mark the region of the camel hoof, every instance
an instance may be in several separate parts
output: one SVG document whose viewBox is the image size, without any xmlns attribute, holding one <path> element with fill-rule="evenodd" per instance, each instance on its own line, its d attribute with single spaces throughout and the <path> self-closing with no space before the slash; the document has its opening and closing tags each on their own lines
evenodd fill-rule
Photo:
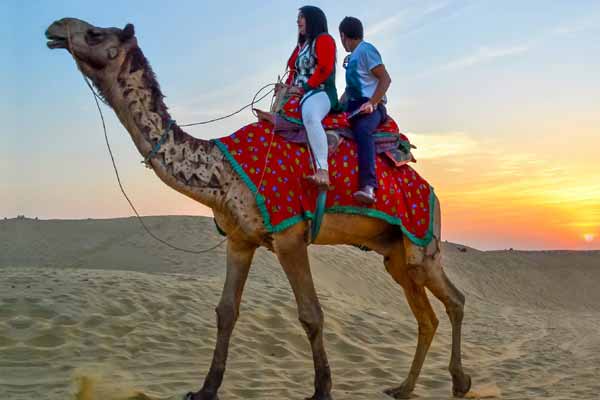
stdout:
<svg viewBox="0 0 600 400">
<path fill-rule="evenodd" d="M 219 400 L 218 395 L 216 394 L 210 394 L 200 391 L 196 393 L 190 392 L 189 392 L 184 396 L 182 400 Z"/>
<path fill-rule="evenodd" d="M 471 378 L 468 374 L 464 374 L 462 380 L 456 379 L 453 376 L 453 397 L 464 398 L 469 391 L 472 383 Z"/>
<path fill-rule="evenodd" d="M 414 388 L 413 387 L 409 387 L 406 383 L 402 383 L 401 385 L 395 388 L 391 388 L 384 390 L 384 393 L 393 398 L 398 399 L 406 399 L 410 398 Z"/>
</svg>

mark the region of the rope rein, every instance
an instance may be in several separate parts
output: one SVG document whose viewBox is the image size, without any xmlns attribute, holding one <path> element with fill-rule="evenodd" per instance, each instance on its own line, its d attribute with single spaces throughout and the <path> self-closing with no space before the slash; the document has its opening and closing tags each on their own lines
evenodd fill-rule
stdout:
<svg viewBox="0 0 600 400">
<path fill-rule="evenodd" d="M 172 249 L 183 252 L 194 254 L 203 254 L 214 250 L 222 245 L 228 238 L 226 237 L 213 246 L 202 250 L 192 250 L 180 247 L 172 244 L 155 235 L 146 224 L 126 192 L 122 183 L 108 137 L 104 116 L 98 100 L 102 101 L 106 105 L 110 106 L 103 98 L 98 95 L 81 68 L 80 63 L 71 46 L 71 33 L 67 25 L 67 44 L 70 52 L 76 62 L 78 69 L 81 73 L 84 80 L 91 92 L 101 119 L 105 140 L 117 181 L 121 192 L 133 211 L 144 230 L 155 240 Z M 273 88 L 257 100 L 258 95 L 265 89 L 271 86 L 275 86 L 280 83 L 282 78 L 278 78 L 278 83 L 270 83 L 260 88 L 253 97 L 252 102 L 232 113 L 224 116 L 205 121 L 181 125 L 179 127 L 186 127 L 207 124 L 229 118 L 237 114 L 265 98 L 275 90 Z M 151 168 L 150 161 L 156 154 L 161 146 L 166 140 L 171 127 L 175 124 L 174 120 L 170 119 L 161 137 L 148 155 L 142 162 Z M 263 170 L 258 187 L 261 187 L 272 146 L 275 133 L 273 132 L 266 155 Z M 232 235 L 240 229 L 240 224 L 228 235 Z M 254 197 L 255 201 L 258 195 L 258 190 Z"/>
<path fill-rule="evenodd" d="M 222 245 L 227 240 L 227 236 L 213 246 L 202 250 L 193 250 L 180 247 L 172 244 L 162 239 L 154 234 L 145 223 L 123 187 L 113 153 L 109 142 L 104 117 L 98 99 L 99 97 L 90 84 L 84 74 L 84 79 L 92 92 L 96 105 L 100 115 L 106 143 L 119 188 L 144 229 L 151 237 L 169 248 L 179 251 L 194 254 L 203 254 L 214 250 Z M 153 149 L 142 163 L 147 163 L 148 167 L 151 168 L 150 160 L 156 154 L 161 144 L 165 141 L 170 131 L 170 127 L 176 121 L 170 120 L 168 124 L 167 128 Z M 262 173 L 258 188 L 262 183 L 268 161 L 268 157 L 271 151 L 274 136 L 273 132 L 269 145 Z M 240 224 L 229 234 L 231 235 L 235 233 L 240 229 Z M 254 104 L 254 102 L 237 111 L 237 113 Z M 208 121 L 195 123 L 195 125 L 204 123 L 208 123 Z M 254 197 L 255 201 L 258 195 L 258 191 Z"/>
</svg>

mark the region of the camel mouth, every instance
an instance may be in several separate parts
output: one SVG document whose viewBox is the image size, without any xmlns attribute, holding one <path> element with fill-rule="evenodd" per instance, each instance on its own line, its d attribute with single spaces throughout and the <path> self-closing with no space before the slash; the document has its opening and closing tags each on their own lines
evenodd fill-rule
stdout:
<svg viewBox="0 0 600 400">
<path fill-rule="evenodd" d="M 84 21 L 74 18 L 63 18 L 52 23 L 45 32 L 45 35 L 48 40 L 47 44 L 48 48 L 53 49 L 63 48 L 68 50 L 69 46 L 69 38 L 71 35 L 82 34 L 95 27 Z"/>
<path fill-rule="evenodd" d="M 49 26 L 45 33 L 46 33 L 46 38 L 49 41 L 45 44 L 50 49 L 65 49 L 69 47 L 69 43 L 65 29 L 66 24 L 62 23 L 60 22 L 56 22 Z"/>
<path fill-rule="evenodd" d="M 63 33 L 53 25 L 48 28 L 46 32 L 46 38 L 49 41 L 45 44 L 50 49 L 65 49 L 69 46 L 66 35 L 61 34 Z"/>
<path fill-rule="evenodd" d="M 66 39 L 52 39 L 47 42 L 47 47 L 51 49 L 59 49 L 64 48 L 64 49 L 68 48 Z"/>
</svg>

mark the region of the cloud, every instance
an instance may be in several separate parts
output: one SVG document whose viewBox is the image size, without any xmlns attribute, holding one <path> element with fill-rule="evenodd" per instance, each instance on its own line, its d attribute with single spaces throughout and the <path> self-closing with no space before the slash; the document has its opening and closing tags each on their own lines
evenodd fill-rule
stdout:
<svg viewBox="0 0 600 400">
<path fill-rule="evenodd" d="M 477 151 L 478 143 L 466 133 L 458 132 L 451 132 L 447 133 L 421 134 L 407 133 L 410 140 L 417 148 L 414 153 L 419 160 L 424 159 L 439 159 L 470 154 Z"/>
<path fill-rule="evenodd" d="M 397 13 L 396 14 L 370 25 L 365 32 L 368 38 L 392 31 L 401 29 L 404 33 L 412 31 L 419 28 L 428 22 L 430 17 L 435 16 L 450 9 L 450 1 L 439 1 L 433 3 L 427 4 L 423 7 L 423 2 L 419 2 L 417 7 L 408 7 Z"/>
<path fill-rule="evenodd" d="M 561 35 L 569 35 L 600 28 L 600 15 L 593 15 L 566 23 L 564 23 L 552 31 L 554 34 Z"/>
<path fill-rule="evenodd" d="M 530 50 L 531 46 L 532 45 L 526 44 L 516 46 L 491 48 L 489 47 L 480 47 L 475 53 L 450 61 L 436 69 L 440 70 L 455 70 L 469 67 L 494 60 L 500 58 L 504 58 L 525 53 Z"/>
<path fill-rule="evenodd" d="M 376 35 L 394 28 L 399 25 L 399 24 L 407 13 L 403 12 L 385 19 L 369 27 L 366 32 L 366 37 L 372 37 Z"/>
</svg>

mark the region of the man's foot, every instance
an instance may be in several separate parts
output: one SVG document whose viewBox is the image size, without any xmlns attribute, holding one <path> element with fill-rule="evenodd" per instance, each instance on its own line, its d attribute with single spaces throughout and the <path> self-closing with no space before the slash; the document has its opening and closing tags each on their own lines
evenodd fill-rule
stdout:
<svg viewBox="0 0 600 400">
<path fill-rule="evenodd" d="M 369 205 L 373 204 L 376 200 L 373 187 L 369 185 L 367 185 L 361 189 L 353 194 L 354 199 L 359 202 L 364 204 Z"/>
<path fill-rule="evenodd" d="M 330 183 L 329 178 L 329 174 L 328 170 L 322 169 L 318 169 L 314 175 L 308 176 L 306 178 L 307 180 L 316 185 L 319 189 L 324 190 L 328 190 L 329 188 Z"/>
<path fill-rule="evenodd" d="M 267 112 L 257 109 L 252 109 L 256 112 L 258 120 L 268 122 L 274 125 L 275 123 L 275 117 L 273 113 Z"/>
</svg>

